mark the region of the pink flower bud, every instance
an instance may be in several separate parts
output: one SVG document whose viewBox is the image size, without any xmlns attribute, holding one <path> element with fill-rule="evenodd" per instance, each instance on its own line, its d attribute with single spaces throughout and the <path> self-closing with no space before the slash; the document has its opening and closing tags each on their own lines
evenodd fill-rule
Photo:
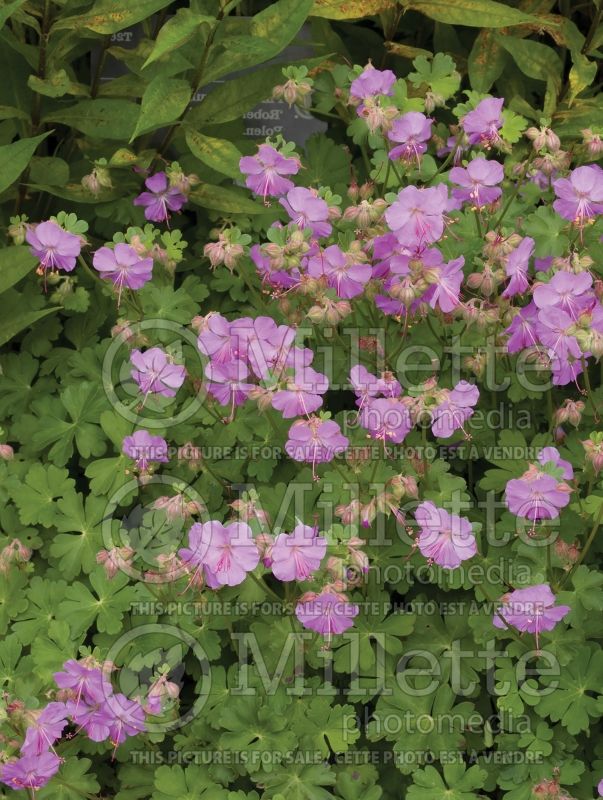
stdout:
<svg viewBox="0 0 603 800">
<path fill-rule="evenodd" d="M 14 457 L 14 451 L 12 447 L 5 443 L 0 445 L 0 458 L 4 460 L 12 460 Z"/>
</svg>

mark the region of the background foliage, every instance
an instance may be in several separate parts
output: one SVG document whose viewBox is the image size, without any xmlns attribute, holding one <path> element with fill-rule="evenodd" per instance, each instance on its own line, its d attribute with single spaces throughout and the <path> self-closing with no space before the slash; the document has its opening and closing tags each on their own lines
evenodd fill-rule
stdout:
<svg viewBox="0 0 603 800">
<path fill-rule="evenodd" d="M 255 152 L 260 137 L 245 135 L 254 117 L 243 118 L 282 82 L 282 62 L 307 66 L 314 81 L 313 112 L 329 129 L 304 143 L 305 185 L 328 185 L 343 195 L 351 178 L 370 179 L 373 168 L 362 155 L 362 131 L 351 128 L 337 101 L 337 89 L 351 65 L 371 62 L 406 79 L 408 110 L 416 98 L 449 99 L 459 90 L 504 96 L 511 116 L 505 140 L 519 143 L 523 121 L 551 124 L 566 150 L 576 149 L 583 129 L 603 129 L 600 65 L 603 25 L 599 2 L 459 0 L 281 0 L 273 3 L 149 0 L 14 0 L 0 3 L 0 222 L 6 248 L 0 251 L 0 365 L 0 418 L 17 458 L 0 463 L 0 524 L 4 545 L 16 537 L 35 552 L 31 568 L 9 571 L 0 588 L 0 679 L 9 696 L 36 708 L 52 685 L 52 673 L 82 648 L 104 654 L 119 631 L 170 617 L 131 614 L 132 603 L 149 596 L 122 576 L 108 582 L 96 560 L 107 497 L 128 480 L 120 441 L 132 431 L 112 409 L 102 388 L 101 367 L 118 316 L 114 303 L 85 271 L 44 292 L 28 247 L 18 238 L 22 220 L 39 221 L 65 211 L 64 226 L 86 236 L 93 251 L 130 226 L 144 226 L 143 211 L 131 203 L 142 187 L 141 171 L 159 169 L 165 158 L 200 178 L 183 213 L 174 217 L 160 240 L 172 267 L 144 292 L 144 314 L 188 326 L 192 317 L 211 310 L 234 316 L 259 314 L 256 276 L 210 271 L 201 253 L 215 228 L 232 221 L 251 236 L 265 230 L 275 218 L 274 210 L 254 201 L 240 185 L 239 157 Z M 466 735 L 466 749 L 480 754 L 472 761 L 417 769 L 338 763 L 335 755 L 355 745 L 403 749 L 405 743 L 378 730 L 379 715 L 402 712 L 407 698 L 314 698 L 306 702 L 279 691 L 271 697 L 238 697 L 229 692 L 233 620 L 224 614 L 185 620 L 214 665 L 214 694 L 200 717 L 172 741 L 173 748 L 251 751 L 280 746 L 317 748 L 330 763 L 276 765 L 272 768 L 134 763 L 130 750 L 161 751 L 162 737 L 128 741 L 112 761 L 104 748 L 76 738 L 63 752 L 69 757 L 59 776 L 38 797 L 213 800 L 390 798 L 467 800 L 482 797 L 528 800 L 537 781 L 558 778 L 573 798 L 591 798 L 603 764 L 603 751 L 590 724 L 600 718 L 602 577 L 589 563 L 572 575 L 573 628 L 551 644 L 564 668 L 561 692 L 535 706 L 522 686 L 515 684 L 498 705 L 532 719 L 531 733 L 483 730 Z M 361 679 L 370 678 L 375 662 L 372 633 L 386 636 L 389 663 L 405 649 L 427 644 L 442 661 L 453 637 L 483 643 L 487 637 L 484 618 L 444 619 L 436 612 L 432 617 L 368 618 L 357 622 L 364 635 L 358 668 Z M 250 459 L 242 468 L 238 461 L 221 460 L 215 475 L 203 466 L 193 480 L 182 466 L 180 478 L 193 484 L 216 514 L 225 506 L 223 486 L 245 478 L 264 488 L 268 512 L 274 513 L 295 472 L 292 466 Z M 432 489 L 442 500 L 458 486 L 501 490 L 511 473 L 508 461 L 488 466 L 483 459 L 471 476 L 462 464 L 434 467 Z M 232 428 L 218 428 L 223 445 L 270 441 L 273 434 L 266 419 L 248 411 Z M 241 626 L 253 629 L 272 668 L 289 623 L 249 618 Z M 434 706 L 466 719 L 475 705 L 484 716 L 494 711 L 486 695 L 458 701 L 445 683 Z M 176 443 L 216 439 L 215 417 L 204 409 L 176 430 Z M 488 762 L 495 734 L 498 748 L 546 751 L 544 767 Z M 531 218 L 531 234 L 563 252 L 567 242 L 555 220 L 544 214 Z M 564 524 L 567 542 L 599 513 L 601 490 L 589 485 L 595 493 L 590 509 L 575 508 Z M 453 600 L 467 588 L 444 583 L 414 590 L 414 599 Z M 510 643 L 510 656 L 496 662 L 496 680 L 513 680 L 511 661 L 523 652 L 521 643 Z M 524 434 L 505 431 L 503 444 L 538 444 L 544 420 Z M 526 563 L 536 581 L 547 569 L 528 552 L 509 548 L 509 556 Z M 365 707 L 367 721 L 341 740 L 343 719 Z M 485 679 L 488 667 L 477 659 L 466 670 Z M 457 745 L 460 728 L 438 743 L 443 749 Z M 436 713 L 426 700 L 417 699 L 417 712 Z M 372 554 L 385 565 L 401 553 Z M 340 652 L 334 671 L 343 673 L 346 653 Z M 575 440 L 572 455 L 576 467 L 583 456 Z M 321 492 L 307 499 L 309 518 Z M 313 652 L 310 665 L 320 674 L 320 657 Z M 262 599 L 247 586 L 245 599 Z M 534 400 L 516 391 L 513 401 Z M 104 176 L 95 186 L 82 178 Z"/>
</svg>

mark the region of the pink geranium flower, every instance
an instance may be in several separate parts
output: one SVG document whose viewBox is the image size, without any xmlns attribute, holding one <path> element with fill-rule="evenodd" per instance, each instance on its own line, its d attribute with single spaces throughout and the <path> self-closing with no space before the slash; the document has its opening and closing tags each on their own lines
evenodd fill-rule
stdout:
<svg viewBox="0 0 603 800">
<path fill-rule="evenodd" d="M 272 399 L 272 407 L 282 412 L 283 418 L 292 418 L 303 414 L 308 415 L 319 408 L 323 401 L 321 396 L 328 390 L 329 385 L 328 378 L 310 367 L 297 369 L 293 377 L 289 379 L 285 389 L 276 392 Z"/>
<path fill-rule="evenodd" d="M 34 791 L 42 787 L 57 773 L 62 762 L 58 756 L 50 751 L 34 756 L 24 756 L 16 760 L 10 761 L 0 766 L 0 780 L 12 788 Z"/>
<path fill-rule="evenodd" d="M 503 124 L 502 111 L 504 100 L 500 98 L 485 98 L 471 111 L 466 114 L 461 120 L 461 125 L 468 138 L 469 144 L 481 144 L 488 148 L 501 139 L 499 131 Z"/>
<path fill-rule="evenodd" d="M 407 186 L 400 191 L 397 198 L 385 212 L 385 218 L 389 227 L 396 235 L 400 243 L 412 251 L 422 248 L 431 243 L 438 241 L 443 234 L 445 221 L 444 216 L 448 208 L 448 191 L 443 183 L 435 187 L 419 188 L 412 186 Z"/>
<path fill-rule="evenodd" d="M 315 471 L 316 464 L 330 461 L 337 455 L 345 451 L 349 443 L 348 439 L 342 434 L 339 425 L 333 420 L 322 420 L 318 417 L 313 416 L 307 419 L 302 419 L 295 422 L 290 429 L 285 447 L 287 454 L 296 461 L 308 462 L 312 464 L 314 480 L 317 478 Z"/>
<path fill-rule="evenodd" d="M 350 89 L 350 96 L 358 100 L 362 100 L 382 94 L 383 95 L 391 96 L 392 92 L 392 87 L 396 80 L 395 74 L 390 70 L 378 70 L 369 63 L 358 77 L 353 80 Z"/>
<path fill-rule="evenodd" d="M 136 349 L 131 352 L 130 360 L 134 368 L 131 372 L 131 376 L 145 396 L 151 393 L 162 395 L 166 397 L 175 397 L 177 390 L 183 385 L 186 375 L 185 367 L 172 363 L 163 349 L 156 346 L 143 352 Z"/>
<path fill-rule="evenodd" d="M 308 273 L 313 277 L 326 276 L 328 285 L 336 291 L 338 296 L 343 299 L 351 299 L 361 294 L 372 275 L 372 269 L 370 265 L 365 263 L 350 263 L 349 259 L 337 245 L 331 245 L 318 254 L 308 259 Z"/>
<path fill-rule="evenodd" d="M 310 228 L 314 237 L 322 237 L 327 236 L 331 233 L 332 227 L 328 221 L 329 213 L 329 208 L 325 200 L 317 196 L 316 192 L 304 187 L 295 187 L 288 191 L 286 197 L 280 198 L 279 202 L 284 207 L 292 222 L 301 229 Z"/>
<path fill-rule="evenodd" d="M 457 567 L 464 561 L 476 554 L 477 550 L 476 541 L 470 521 L 466 518 L 451 514 L 444 509 L 436 507 L 432 502 L 427 501 L 418 505 L 415 511 L 415 517 L 421 529 L 417 542 L 420 552 L 431 561 L 446 569 L 453 569 Z"/>
<path fill-rule="evenodd" d="M 30 245 L 30 252 L 38 259 L 41 270 L 46 271 L 62 270 L 66 272 L 72 271 L 81 252 L 82 242 L 78 236 L 65 230 L 54 221 L 50 220 L 32 226 L 28 226 L 25 235 L 27 241 Z"/>
<path fill-rule="evenodd" d="M 372 438 L 382 440 L 384 444 L 389 441 L 398 444 L 402 442 L 413 426 L 409 410 L 399 399 L 390 397 L 376 399 L 370 398 L 364 406 L 360 414 L 360 424 L 369 431 Z"/>
<path fill-rule="evenodd" d="M 261 144 L 258 149 L 258 153 L 254 156 L 245 156 L 240 159 L 239 166 L 241 171 L 246 177 L 246 186 L 257 195 L 265 199 L 269 196 L 280 197 L 286 193 L 295 186 L 290 179 L 282 176 L 297 174 L 301 166 L 298 157 L 285 157 L 273 147 L 267 144 Z"/>
<path fill-rule="evenodd" d="M 329 642 L 334 634 L 339 634 L 353 626 L 353 619 L 359 614 L 359 606 L 348 601 L 338 594 L 324 591 L 318 595 L 314 595 L 308 599 L 302 600 L 298 603 L 295 612 L 298 619 L 305 628 L 321 633 Z"/>
<path fill-rule="evenodd" d="M 452 190 L 453 197 L 463 202 L 467 202 L 478 209 L 495 202 L 500 198 L 502 191 L 499 186 L 504 177 L 504 170 L 502 165 L 496 161 L 478 157 L 468 163 L 467 168 L 455 167 L 449 173 L 450 181 L 460 187 Z"/>
<path fill-rule="evenodd" d="M 414 161 L 419 162 L 421 156 L 427 151 L 427 143 L 431 136 L 431 129 L 433 121 L 420 112 L 409 112 L 394 120 L 391 128 L 387 135 L 390 141 L 400 143 L 389 151 L 389 158 L 393 160 L 400 159 L 409 162 Z"/>
<path fill-rule="evenodd" d="M 537 647 L 539 647 L 539 632 L 544 631 L 551 631 L 571 610 L 569 606 L 563 605 L 555 606 L 555 597 L 548 584 L 541 584 L 530 587 L 516 590 L 502 597 L 502 605 L 493 619 L 494 626 L 500 629 L 505 629 L 505 622 L 521 631 L 527 631 L 536 635 Z"/>
<path fill-rule="evenodd" d="M 149 191 L 143 192 L 134 199 L 134 205 L 144 207 L 144 215 L 147 220 L 157 222 L 166 222 L 170 216 L 170 211 L 178 213 L 186 201 L 186 196 L 175 187 L 170 186 L 167 175 L 163 172 L 159 172 L 145 179 L 145 186 Z"/>
<path fill-rule="evenodd" d="M 552 476 L 537 471 L 533 473 L 518 479 L 512 479 L 507 482 L 505 493 L 505 500 L 508 510 L 517 516 L 534 521 L 557 518 L 561 509 L 568 505 L 570 498 L 569 487 Z"/>
<path fill-rule="evenodd" d="M 528 272 L 529 260 L 533 253 L 535 246 L 535 241 L 530 237 L 524 237 L 520 243 L 508 256 L 505 263 L 505 273 L 510 279 L 509 283 L 502 294 L 502 297 L 509 298 L 525 293 L 529 285 L 528 278 Z"/>
<path fill-rule="evenodd" d="M 439 438 L 449 438 L 457 430 L 463 430 L 465 422 L 474 414 L 474 408 L 478 401 L 480 393 L 478 387 L 465 381 L 460 381 L 448 395 L 445 400 L 434 409 L 432 416 L 432 433 Z"/>
<path fill-rule="evenodd" d="M 38 756 L 52 748 L 56 740 L 60 738 L 64 729 L 67 725 L 67 709 L 64 702 L 52 702 L 39 712 L 34 712 L 34 718 L 27 727 L 24 742 L 20 749 L 23 756 Z"/>
<path fill-rule="evenodd" d="M 177 552 L 184 562 L 195 567 L 197 572 L 203 568 L 209 585 L 215 588 L 225 585 L 234 586 L 243 582 L 248 572 L 252 571 L 259 563 L 260 553 L 253 539 L 251 530 L 247 524 L 242 522 L 234 522 L 225 526 L 217 521 L 202 523 L 195 523 L 189 531 L 189 547 L 181 549 Z"/>
<path fill-rule="evenodd" d="M 124 287 L 135 290 L 140 288 L 152 278 L 153 258 L 141 258 L 131 245 L 121 243 L 117 243 L 114 248 L 102 247 L 97 250 L 93 257 L 93 266 L 101 274 L 102 278 L 112 281 L 118 292 L 118 297 L 121 298 L 121 293 Z"/>
<path fill-rule="evenodd" d="M 567 178 L 560 178 L 552 182 L 557 199 L 553 203 L 554 210 L 563 218 L 581 224 L 587 219 L 603 213 L 603 170 L 597 165 L 586 165 L 574 169 Z"/>
<path fill-rule="evenodd" d="M 165 463 L 169 462 L 167 441 L 159 436 L 154 436 L 145 430 L 138 430 L 131 435 L 124 438 L 122 446 L 124 454 L 133 459 L 136 463 L 137 468 L 142 472 L 146 472 L 153 463 Z"/>
<path fill-rule="evenodd" d="M 327 549 L 327 540 L 317 534 L 316 529 L 299 523 L 291 534 L 281 533 L 276 538 L 270 552 L 272 573 L 281 581 L 303 581 L 308 579 L 312 573 L 318 569 Z"/>
</svg>

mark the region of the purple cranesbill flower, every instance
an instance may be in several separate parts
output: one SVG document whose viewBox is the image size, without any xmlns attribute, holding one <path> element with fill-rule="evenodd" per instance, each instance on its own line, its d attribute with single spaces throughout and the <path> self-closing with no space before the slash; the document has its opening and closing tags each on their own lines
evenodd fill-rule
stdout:
<svg viewBox="0 0 603 800">
<path fill-rule="evenodd" d="M 409 410 L 399 399 L 389 397 L 376 399 L 370 398 L 364 406 L 360 414 L 360 424 L 368 431 L 372 438 L 381 440 L 385 443 L 389 441 L 398 444 L 402 442 L 413 426 Z"/>
<path fill-rule="evenodd" d="M 111 716 L 109 727 L 109 739 L 115 747 L 124 742 L 128 736 L 135 736 L 145 731 L 145 713 L 143 708 L 137 700 L 132 700 L 120 693 L 110 695 L 105 705 L 105 709 Z"/>
<path fill-rule="evenodd" d="M 134 290 L 142 288 L 152 277 L 153 258 L 141 258 L 131 245 L 121 243 L 117 243 L 114 248 L 102 247 L 97 250 L 93 257 L 93 266 L 105 280 L 111 280 L 118 291 L 120 297 L 124 286 Z"/>
<path fill-rule="evenodd" d="M 324 590 L 319 595 L 313 594 L 308 599 L 301 598 L 296 607 L 295 613 L 298 620 L 304 627 L 322 634 L 329 642 L 334 634 L 339 634 L 353 626 L 353 620 L 359 613 L 358 605 L 350 602 L 341 595 Z"/>
<path fill-rule="evenodd" d="M 535 245 L 535 241 L 531 237 L 525 236 L 520 243 L 508 256 L 505 263 L 505 274 L 511 279 L 501 296 L 507 299 L 513 297 L 518 294 L 523 294 L 527 289 L 529 284 L 528 279 L 528 270 L 529 260 L 533 253 Z"/>
<path fill-rule="evenodd" d="M 260 553 L 253 539 L 251 530 L 247 524 L 242 522 L 234 522 L 225 526 L 217 521 L 202 523 L 195 523 L 189 531 L 188 547 L 177 552 L 185 563 L 195 566 L 198 572 L 203 566 L 207 577 L 211 576 L 213 580 L 209 583 L 215 587 L 227 585 L 232 586 L 238 585 L 244 581 L 248 573 L 254 570 L 259 563 Z"/>
<path fill-rule="evenodd" d="M 420 533 L 417 540 L 418 547 L 423 556 L 445 569 L 453 569 L 476 554 L 477 546 L 471 523 L 468 519 L 450 513 L 444 509 L 436 506 L 430 501 L 425 501 L 418 505 L 415 511 L 415 517 L 420 527 Z"/>
<path fill-rule="evenodd" d="M 599 781 L 597 789 L 599 796 L 602 796 L 603 798 L 603 779 L 600 780 L 602 781 Z"/>
<path fill-rule="evenodd" d="M 131 435 L 124 438 L 122 448 L 124 454 L 135 461 L 138 469 L 143 472 L 147 471 L 152 463 L 166 463 L 169 461 L 168 452 L 168 444 L 162 437 L 151 435 L 147 430 L 138 430 Z"/>
<path fill-rule="evenodd" d="M 474 414 L 474 408 L 478 401 L 480 393 L 478 387 L 465 381 L 460 381 L 448 395 L 445 400 L 434 409 L 432 416 L 432 433 L 439 438 L 449 438 L 457 430 L 463 430 L 465 422 Z"/>
<path fill-rule="evenodd" d="M 77 707 L 80 703 L 94 705 L 102 702 L 113 691 L 106 675 L 97 667 L 92 667 L 84 662 L 68 659 L 63 666 L 63 671 L 55 672 L 53 677 L 58 687 L 62 689 L 68 689 L 73 695 L 73 703 Z"/>
<path fill-rule="evenodd" d="M 263 282 L 282 289 L 289 289 L 299 285 L 300 281 L 300 274 L 298 269 L 287 270 L 273 268 L 270 259 L 263 253 L 259 244 L 255 244 L 250 249 L 249 254 Z"/>
<path fill-rule="evenodd" d="M 272 573 L 281 581 L 305 581 L 319 568 L 327 549 L 327 542 L 325 538 L 318 535 L 316 529 L 299 523 L 291 534 L 281 533 L 276 538 L 270 552 Z"/>
<path fill-rule="evenodd" d="M 568 505 L 570 498 L 570 489 L 566 484 L 547 474 L 535 471 L 521 478 L 508 481 L 505 492 L 505 502 L 510 512 L 517 516 L 534 522 L 545 519 L 554 519 L 558 517 L 560 509 Z"/>
<path fill-rule="evenodd" d="M 159 172 L 145 180 L 145 186 L 149 191 L 143 192 L 134 199 L 134 205 L 144 207 L 144 215 L 147 220 L 157 222 L 166 222 L 170 216 L 169 212 L 179 212 L 186 201 L 186 197 L 177 188 L 170 186 L 166 173 Z"/>
<path fill-rule="evenodd" d="M 418 188 L 414 186 L 408 186 L 399 191 L 397 198 L 385 212 L 385 218 L 390 229 L 397 237 L 400 243 L 412 250 L 416 250 L 436 241 L 442 236 L 444 229 L 444 216 L 448 206 L 448 192 L 444 183 L 434 187 Z"/>
<path fill-rule="evenodd" d="M 326 237 L 332 232 L 332 225 L 328 222 L 329 210 L 328 204 L 313 191 L 304 187 L 294 187 L 287 192 L 286 197 L 281 197 L 279 202 L 287 212 L 292 222 L 302 229 L 309 227 L 315 237 Z"/>
<path fill-rule="evenodd" d="M 399 300 L 382 295 L 375 295 L 374 299 L 376 307 L 384 314 L 397 317 L 401 317 L 407 314 L 407 309 L 403 302 Z"/>
<path fill-rule="evenodd" d="M 246 343 L 238 337 L 234 337 L 231 332 L 232 323 L 217 312 L 210 312 L 203 320 L 198 336 L 197 345 L 200 352 L 209 357 L 215 364 L 222 364 L 238 358 L 245 358 L 246 354 L 244 349 L 242 353 L 239 348 Z"/>
<path fill-rule="evenodd" d="M 289 431 L 285 449 L 290 458 L 297 461 L 312 463 L 313 478 L 317 479 L 315 468 L 316 464 L 331 461 L 337 455 L 345 451 L 350 441 L 341 432 L 339 425 L 334 420 L 322 420 L 318 417 L 314 416 L 307 419 L 301 419 L 294 422 Z"/>
<path fill-rule="evenodd" d="M 177 390 L 183 385 L 186 375 L 186 370 L 183 366 L 172 363 L 163 349 L 156 346 L 143 352 L 136 349 L 131 352 L 130 360 L 134 368 L 131 372 L 131 376 L 145 396 L 150 393 L 159 394 L 166 397 L 175 397 Z"/>
<path fill-rule="evenodd" d="M 575 327 L 574 321 L 568 314 L 557 308 L 552 306 L 540 310 L 538 314 L 539 327 L 538 332 L 541 343 L 547 346 L 559 359 L 566 360 L 570 356 L 580 360 L 582 353 L 578 340 L 574 337 Z"/>
<path fill-rule="evenodd" d="M 288 379 L 286 388 L 276 392 L 272 398 L 272 407 L 282 412 L 283 418 L 292 418 L 304 414 L 308 416 L 322 405 L 322 395 L 328 390 L 329 384 L 328 378 L 324 374 L 316 372 L 312 367 L 299 368 L 292 377 Z"/>
<path fill-rule="evenodd" d="M 230 324 L 231 358 L 239 358 L 248 362 L 256 377 L 263 379 L 267 377 L 271 369 L 275 368 L 279 359 L 284 360 L 295 338 L 295 329 L 285 325 L 279 327 L 272 318 L 265 316 L 260 316 L 254 319 L 246 317 L 234 321 Z"/>
<path fill-rule="evenodd" d="M 379 379 L 371 373 L 362 365 L 356 365 L 350 369 L 349 379 L 357 398 L 356 405 L 362 408 L 370 397 L 375 397 L 380 393 L 379 384 Z"/>
<path fill-rule="evenodd" d="M 567 313 L 572 319 L 576 320 L 585 307 L 590 304 L 592 277 L 587 271 L 577 274 L 561 271 L 554 274 L 548 283 L 540 284 L 534 287 L 533 295 L 536 306 L 540 309 L 551 307 L 558 308 Z"/>
<path fill-rule="evenodd" d="M 223 406 L 231 405 L 232 409 L 236 406 L 243 405 L 254 385 L 246 381 L 249 374 L 248 366 L 241 360 L 234 360 L 230 362 L 222 363 L 211 362 L 205 366 L 205 374 L 209 382 L 207 388 L 210 394 Z"/>
<path fill-rule="evenodd" d="M 460 257 L 449 262 L 441 264 L 438 271 L 438 281 L 432 285 L 423 296 L 423 300 L 428 302 L 431 308 L 437 308 L 446 313 L 451 312 L 460 305 L 460 292 L 463 276 L 464 256 Z"/>
<path fill-rule="evenodd" d="M 60 270 L 71 272 L 75 267 L 77 258 L 81 253 L 82 242 L 78 236 L 65 230 L 54 221 L 50 220 L 32 226 L 28 226 L 25 234 L 26 240 L 30 246 L 30 251 L 38 260 L 40 265 L 39 269 L 44 272 L 49 271 Z"/>
<path fill-rule="evenodd" d="M 350 382 L 356 394 L 356 405 L 362 408 L 370 397 L 381 395 L 385 397 L 399 397 L 402 393 L 402 388 L 399 382 L 391 372 L 383 372 L 379 378 L 372 374 L 363 365 L 356 365 L 350 369 Z"/>
<path fill-rule="evenodd" d="M 290 179 L 282 176 L 289 175 L 296 175 L 301 167 L 298 157 L 286 157 L 270 145 L 266 144 L 261 144 L 258 149 L 258 153 L 254 156 L 245 156 L 240 159 L 239 164 L 240 170 L 246 177 L 246 187 L 265 200 L 267 196 L 279 197 L 285 194 L 295 186 Z"/>
<path fill-rule="evenodd" d="M 427 151 L 427 143 L 431 136 L 431 129 L 433 121 L 421 113 L 411 111 L 393 121 L 391 129 L 387 134 L 390 141 L 400 143 L 388 152 L 389 158 L 394 160 L 399 158 L 408 162 L 414 161 L 419 162 L 421 156 Z"/>
<path fill-rule="evenodd" d="M 102 702 L 98 702 L 93 705 L 88 705 L 81 703 L 77 704 L 71 700 L 67 703 L 69 714 L 73 722 L 81 729 L 85 731 L 87 737 L 95 742 L 103 742 L 109 738 L 110 726 L 113 717 L 107 708 L 105 701 L 112 695 L 112 690 L 105 697 Z"/>
<path fill-rule="evenodd" d="M 563 218 L 582 225 L 585 220 L 603 213 L 603 170 L 597 165 L 586 165 L 574 169 L 567 178 L 560 178 L 552 182 L 557 199 L 553 203 L 554 210 Z"/>
<path fill-rule="evenodd" d="M 57 755 L 51 752 L 45 752 L 35 756 L 24 756 L 16 760 L 7 762 L 0 767 L 0 780 L 13 789 L 21 789 L 34 791 L 44 786 L 58 771 L 62 761 Z"/>
<path fill-rule="evenodd" d="M 530 347 L 537 346 L 539 341 L 538 336 L 539 321 L 538 320 L 538 310 L 534 303 L 532 301 L 518 312 L 505 332 L 510 337 L 507 343 L 507 350 L 510 354 L 519 352 Z"/>
<path fill-rule="evenodd" d="M 551 351 L 551 363 L 552 383 L 555 385 L 566 385 L 569 383 L 577 383 L 577 379 L 583 371 L 582 358 L 578 358 L 568 354 L 562 357 Z M 588 357 L 588 352 L 584 357 Z"/>
<path fill-rule="evenodd" d="M 361 294 L 372 275 L 372 269 L 369 264 L 361 263 L 350 263 L 349 257 L 336 245 L 331 245 L 318 254 L 308 259 L 308 274 L 317 278 L 325 275 L 329 287 L 335 289 L 339 298 L 350 299 Z"/>
<path fill-rule="evenodd" d="M 32 712 L 33 719 L 29 722 L 26 732 L 24 742 L 21 748 L 21 754 L 27 756 L 38 756 L 52 748 L 56 740 L 60 738 L 64 729 L 67 725 L 67 708 L 64 702 L 52 702 L 39 712 Z"/>
<path fill-rule="evenodd" d="M 561 469 L 562 473 L 562 477 L 566 480 L 571 480 L 574 476 L 573 468 L 570 462 L 561 458 L 559 451 L 554 447 L 550 446 L 542 448 L 538 456 L 538 462 L 544 467 L 551 464 L 556 468 Z"/>
<path fill-rule="evenodd" d="M 352 81 L 350 88 L 350 96 L 358 100 L 362 100 L 379 95 L 385 95 L 390 96 L 393 94 L 392 87 L 396 80 L 395 74 L 390 70 L 378 70 L 369 63 L 364 69 L 362 73 Z"/>
<path fill-rule="evenodd" d="M 504 168 L 499 162 L 479 157 L 468 163 L 467 168 L 453 167 L 449 175 L 450 181 L 461 187 L 452 189 L 453 197 L 463 202 L 469 202 L 477 209 L 494 203 L 501 197 L 502 191 L 498 185 L 502 182 L 504 175 Z"/>
<path fill-rule="evenodd" d="M 499 131 L 503 124 L 502 113 L 504 99 L 498 98 L 487 98 L 479 102 L 476 108 L 466 114 L 461 120 L 461 126 L 467 135 L 469 144 L 481 144 L 488 148 L 500 140 Z"/>
<path fill-rule="evenodd" d="M 503 596 L 501 606 L 493 618 L 493 625 L 501 630 L 505 628 L 505 622 L 521 631 L 527 631 L 536 635 L 537 648 L 539 648 L 539 635 L 541 631 L 551 631 L 572 609 L 567 605 L 555 605 L 555 596 L 547 583 L 533 586 L 516 590 Z"/>
</svg>

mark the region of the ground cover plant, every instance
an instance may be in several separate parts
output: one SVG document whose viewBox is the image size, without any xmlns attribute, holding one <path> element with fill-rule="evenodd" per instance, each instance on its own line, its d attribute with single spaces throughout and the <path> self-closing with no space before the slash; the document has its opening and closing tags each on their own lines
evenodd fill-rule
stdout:
<svg viewBox="0 0 603 800">
<path fill-rule="evenodd" d="M 601 715 L 603 577 L 599 568 L 603 514 L 603 185 L 599 62 L 603 28 L 598 4 L 480 0 L 215 2 L 16 0 L 0 4 L 0 211 L 4 240 L 0 255 L 0 493 L 0 681 L 0 797 L 273 800 L 478 800 L 586 800 L 603 793 L 603 750 L 596 734 Z"/>
</svg>

